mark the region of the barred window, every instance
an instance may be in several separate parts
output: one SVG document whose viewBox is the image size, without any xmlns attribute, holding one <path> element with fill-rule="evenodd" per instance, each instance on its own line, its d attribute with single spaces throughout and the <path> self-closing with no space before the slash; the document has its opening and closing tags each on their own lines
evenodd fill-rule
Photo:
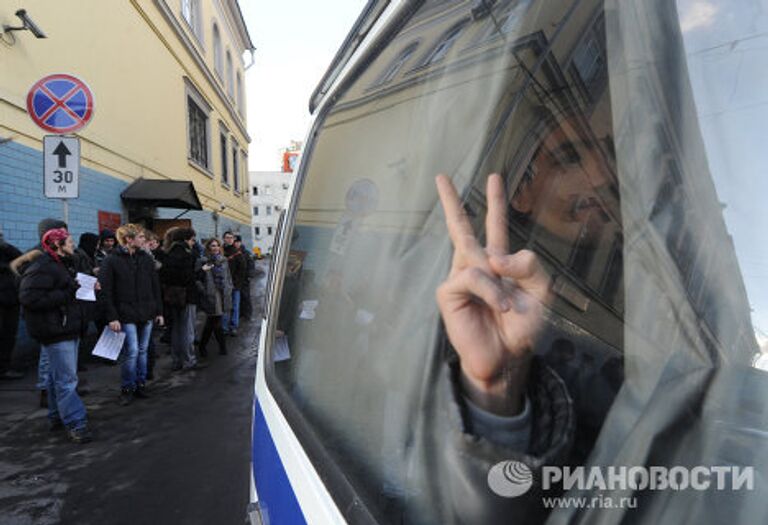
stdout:
<svg viewBox="0 0 768 525">
<path fill-rule="evenodd" d="M 209 167 L 208 150 L 208 135 L 207 131 L 208 125 L 208 117 L 206 113 L 195 101 L 190 95 L 187 99 L 188 106 L 189 140 L 189 158 L 202 167 L 207 169 Z"/>
</svg>

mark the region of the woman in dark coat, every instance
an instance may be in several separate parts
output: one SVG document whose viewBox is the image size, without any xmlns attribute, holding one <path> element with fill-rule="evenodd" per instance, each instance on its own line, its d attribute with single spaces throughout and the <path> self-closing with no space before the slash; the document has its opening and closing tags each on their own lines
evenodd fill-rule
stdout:
<svg viewBox="0 0 768 525">
<path fill-rule="evenodd" d="M 221 245 L 218 239 L 212 238 L 205 243 L 205 253 L 203 269 L 206 275 L 205 284 L 205 299 L 204 303 L 207 316 L 200 343 L 199 350 L 201 357 L 207 357 L 207 345 L 212 333 L 215 337 L 219 346 L 219 353 L 224 356 L 227 352 L 226 343 L 221 323 L 222 315 L 230 310 L 232 305 L 231 301 L 233 286 L 227 260 L 223 255 Z"/>
</svg>

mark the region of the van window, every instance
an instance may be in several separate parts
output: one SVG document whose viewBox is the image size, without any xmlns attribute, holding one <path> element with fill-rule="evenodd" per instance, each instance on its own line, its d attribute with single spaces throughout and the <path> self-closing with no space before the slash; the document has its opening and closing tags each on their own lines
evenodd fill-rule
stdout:
<svg viewBox="0 0 768 525">
<path fill-rule="evenodd" d="M 758 36 L 768 29 L 765 9 L 752 2 L 709 1 L 716 15 L 705 15 L 696 1 L 661 2 L 588 0 L 571 2 L 498 3 L 466 22 L 473 2 L 428 2 L 391 37 L 385 49 L 342 89 L 335 103 L 320 116 L 315 142 L 307 147 L 298 190 L 279 260 L 285 266 L 267 380 L 342 510 L 354 507 L 337 488 L 346 483 L 379 523 L 478 523 L 539 522 L 557 515 L 563 522 L 595 523 L 605 509 L 545 504 L 543 496 L 577 495 L 612 499 L 611 521 L 679 519 L 710 523 L 764 517 L 767 486 L 755 473 L 765 471 L 767 379 L 763 349 L 768 350 L 768 296 L 765 285 L 768 245 L 761 236 L 768 219 L 764 203 L 768 149 L 759 146 L 766 118 L 766 48 Z M 547 284 L 539 297 L 525 291 L 525 284 L 484 265 L 489 281 L 526 299 L 499 320 L 491 314 L 464 325 L 484 338 L 497 321 L 517 334 L 520 319 L 534 319 L 522 341 L 504 340 L 499 348 L 517 347 L 528 358 L 519 412 L 500 414 L 473 403 L 466 346 L 436 302 L 436 290 L 454 276 L 458 258 L 487 261 L 492 252 L 461 247 L 468 235 L 450 238 L 457 222 L 469 225 L 480 247 L 506 244 L 505 253 L 530 253 Z M 754 486 L 750 490 L 683 489 L 543 485 L 543 467 L 718 467 L 754 469 Z M 368 90 L 388 70 L 396 53 L 416 40 L 426 49 L 439 49 L 443 66 L 392 78 L 385 92 Z M 493 483 L 493 469 L 513 460 L 531 475 L 527 493 L 514 498 Z M 458 192 L 459 211 L 451 215 L 438 198 L 435 175 L 446 174 Z M 487 182 L 490 173 L 500 174 L 504 188 L 501 205 Z M 497 38 L 476 39 L 494 16 L 500 21 Z M 515 415 L 529 422 L 524 439 L 508 428 Z M 467 303 L 475 309 L 489 304 L 477 294 Z"/>
</svg>

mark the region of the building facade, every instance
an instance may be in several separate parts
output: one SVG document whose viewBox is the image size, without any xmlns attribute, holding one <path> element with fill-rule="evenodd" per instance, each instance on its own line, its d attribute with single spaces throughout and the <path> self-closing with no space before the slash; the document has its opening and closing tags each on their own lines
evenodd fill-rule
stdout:
<svg viewBox="0 0 768 525">
<path fill-rule="evenodd" d="M 272 252 L 278 223 L 281 211 L 287 206 L 295 177 L 293 172 L 254 172 L 249 173 L 251 200 L 253 246 L 258 248 L 262 254 L 267 254 Z"/>
<path fill-rule="evenodd" d="M 172 224 L 188 224 L 198 230 L 198 237 L 217 235 L 230 228 L 250 240 L 250 208 L 247 195 L 247 149 L 250 138 L 247 130 L 244 75 L 247 64 L 242 55 L 254 48 L 236 0 L 164 0 L 113 2 L 88 2 L 84 0 L 63 3 L 38 0 L 10 1 L 0 7 L 0 25 L 20 26 L 16 11 L 23 8 L 48 38 L 40 39 L 27 30 L 4 32 L 0 37 L 0 58 L 5 73 L 0 81 L 0 225 L 7 241 L 25 250 L 37 242 L 37 222 L 44 217 L 66 218 L 76 239 L 82 232 L 95 232 L 106 223 L 140 222 L 160 233 Z M 73 135 L 79 139 L 81 152 L 79 198 L 68 199 L 66 213 L 62 201 L 43 197 L 43 136 L 50 134 L 33 123 L 27 111 L 26 94 L 38 80 L 52 73 L 66 73 L 81 79 L 95 95 L 92 121 Z M 138 179 L 157 181 L 186 181 L 192 184 L 202 210 L 169 209 L 150 200 L 126 202 L 120 194 Z"/>
</svg>

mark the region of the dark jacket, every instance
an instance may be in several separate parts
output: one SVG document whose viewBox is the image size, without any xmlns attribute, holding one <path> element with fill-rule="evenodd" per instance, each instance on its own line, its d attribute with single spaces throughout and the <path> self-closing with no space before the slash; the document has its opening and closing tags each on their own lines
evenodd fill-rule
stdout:
<svg viewBox="0 0 768 525">
<path fill-rule="evenodd" d="M 237 249 L 232 245 L 225 247 L 225 255 L 228 260 L 229 268 L 234 288 L 238 290 L 242 290 L 246 284 L 248 268 L 248 262 L 245 255 L 242 251 Z"/>
<path fill-rule="evenodd" d="M 5 307 L 11 307 L 19 304 L 18 297 L 18 285 L 16 276 L 13 272 L 10 267 L 11 262 L 23 254 L 14 246 L 4 242 L 0 242 L 0 306 Z"/>
<path fill-rule="evenodd" d="M 78 338 L 85 325 L 84 307 L 83 302 L 76 299 L 75 295 L 78 285 L 74 277 L 75 271 L 73 259 L 65 259 L 60 263 L 47 254 L 43 254 L 37 257 L 29 266 L 22 277 L 19 295 L 28 331 L 33 338 L 43 344 L 49 344 Z"/>
<path fill-rule="evenodd" d="M 200 282 L 200 287 L 202 287 L 203 271 L 200 269 L 202 265 L 184 242 L 174 242 L 162 260 L 162 267 L 160 270 L 160 280 L 164 289 L 168 287 L 184 287 L 186 290 L 186 298 L 187 304 L 198 304 L 199 300 L 198 294 L 199 290 L 197 282 Z"/>
<path fill-rule="evenodd" d="M 136 250 L 132 256 L 125 248 L 118 247 L 104 260 L 99 272 L 99 279 L 102 289 L 101 293 L 107 321 L 113 321 L 118 320 L 122 323 L 142 323 L 153 319 L 162 313 L 162 304 L 160 286 L 153 258 L 142 250 Z"/>
</svg>

